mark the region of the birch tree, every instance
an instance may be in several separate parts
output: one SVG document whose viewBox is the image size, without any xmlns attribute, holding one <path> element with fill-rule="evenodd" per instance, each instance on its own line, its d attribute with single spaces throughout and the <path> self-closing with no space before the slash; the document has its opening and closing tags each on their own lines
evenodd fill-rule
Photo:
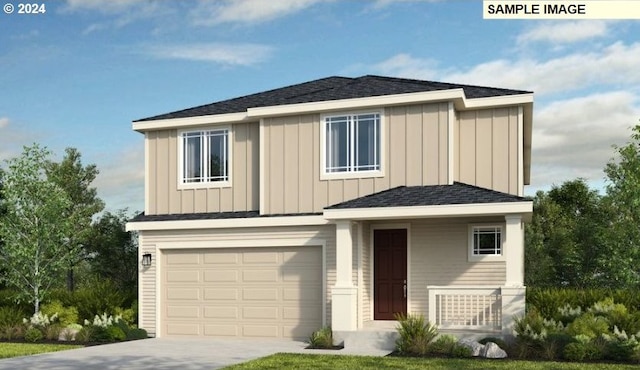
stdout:
<svg viewBox="0 0 640 370">
<path fill-rule="evenodd" d="M 0 237 L 2 244 L 0 251 L 0 258 L 6 270 L 3 279 L 7 285 L 16 289 L 20 297 L 33 304 L 35 313 L 39 312 L 41 302 L 60 279 L 61 274 L 69 264 L 69 252 L 65 245 L 65 237 L 69 234 L 70 224 L 68 219 L 62 216 L 71 203 L 65 191 L 47 178 L 45 168 L 50 152 L 36 144 L 24 148 L 21 156 L 5 161 L 5 170 L 0 198 L 4 209 L 4 214 L 0 220 Z"/>
</svg>

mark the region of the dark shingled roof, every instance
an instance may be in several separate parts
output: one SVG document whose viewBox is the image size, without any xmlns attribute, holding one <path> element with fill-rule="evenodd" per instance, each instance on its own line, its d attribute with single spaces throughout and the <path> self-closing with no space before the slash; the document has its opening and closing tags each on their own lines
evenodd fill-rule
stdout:
<svg viewBox="0 0 640 370">
<path fill-rule="evenodd" d="M 409 93 L 424 92 L 457 89 L 463 89 L 466 97 L 471 99 L 476 98 L 524 94 L 531 93 L 526 91 L 456 84 L 400 78 L 367 75 L 362 77 L 352 78 L 334 76 L 240 97 L 142 119 L 135 121 L 137 122 L 164 119 L 182 118 L 209 115 L 244 112 L 249 108 L 272 106 L 368 97 Z"/>
<path fill-rule="evenodd" d="M 266 215 L 260 215 L 259 211 L 237 211 L 235 212 L 222 212 L 200 213 L 174 214 L 146 215 L 142 212 L 129 221 L 132 222 L 166 221 L 179 221 L 215 219 L 238 219 L 247 218 L 270 217 L 298 216 L 321 215 L 321 213 L 282 214 Z"/>
<path fill-rule="evenodd" d="M 425 206 L 492 203 L 514 202 L 531 201 L 526 198 L 462 183 L 455 182 L 451 185 L 411 186 L 411 187 L 402 186 L 369 195 L 330 206 L 324 209 L 344 209 L 390 207 Z M 270 217 L 321 215 L 321 213 L 284 214 L 260 215 L 258 211 L 240 211 L 238 212 L 221 212 L 178 214 L 146 215 L 142 212 L 129 221 L 132 222 L 169 221 L 178 221 L 216 219 L 234 219 Z"/>
<path fill-rule="evenodd" d="M 457 182 L 451 185 L 411 186 L 409 187 L 403 186 L 376 193 L 337 204 L 324 208 L 327 209 L 344 209 L 390 207 L 428 206 L 445 205 L 489 203 L 516 202 L 529 201 L 526 198 L 466 184 Z"/>
</svg>

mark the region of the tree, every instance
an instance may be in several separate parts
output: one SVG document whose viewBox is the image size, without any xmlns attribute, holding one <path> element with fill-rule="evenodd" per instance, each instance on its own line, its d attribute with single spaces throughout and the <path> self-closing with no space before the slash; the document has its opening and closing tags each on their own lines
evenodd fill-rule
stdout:
<svg viewBox="0 0 640 370">
<path fill-rule="evenodd" d="M 612 213 L 611 226 L 609 236 L 612 246 L 610 253 L 610 262 L 616 273 L 611 277 L 621 285 L 640 285 L 640 152 L 640 125 L 636 125 L 632 130 L 630 140 L 625 145 L 620 147 L 614 146 L 617 158 L 612 158 L 606 166 L 604 171 L 607 177 L 606 194 L 606 201 L 609 207 L 616 211 Z"/>
<path fill-rule="evenodd" d="M 48 161 L 46 169 L 48 178 L 66 192 L 71 202 L 61 216 L 67 218 L 72 224 L 66 239 L 66 246 L 69 252 L 69 264 L 67 268 L 67 289 L 72 292 L 75 288 L 74 269 L 79 262 L 87 257 L 83 247 L 91 231 L 92 216 L 103 210 L 104 204 L 97 196 L 97 189 L 91 186 L 99 172 L 95 164 L 83 166 L 80 153 L 74 148 L 66 148 L 64 158 L 60 163 Z"/>
<path fill-rule="evenodd" d="M 534 212 L 531 223 L 526 226 L 525 267 L 525 279 L 528 286 L 557 286 L 588 287 L 611 286 L 610 276 L 609 255 L 610 246 L 607 242 L 606 235 L 609 223 L 608 210 L 597 191 L 590 189 L 584 179 L 576 179 L 554 187 L 548 192 L 538 192 L 534 200 Z"/>
<path fill-rule="evenodd" d="M 124 210 L 120 210 L 115 213 L 107 212 L 93 225 L 92 232 L 87 245 L 87 249 L 90 254 L 90 262 L 92 271 L 101 278 L 110 280 L 123 290 L 135 294 L 136 290 L 138 273 L 137 258 L 137 239 L 133 233 L 126 231 L 125 227 L 129 218 Z"/>
<path fill-rule="evenodd" d="M 0 221 L 0 239 L 4 242 L 0 252 L 0 257 L 7 271 L 3 278 L 7 284 L 17 289 L 21 298 L 25 298 L 34 305 L 34 312 L 39 312 L 40 303 L 59 279 L 60 274 L 68 264 L 69 252 L 65 245 L 65 238 L 69 235 L 70 220 L 61 216 L 72 205 L 69 197 L 59 186 L 46 178 L 46 164 L 50 155 L 49 151 L 35 144 L 24 148 L 21 156 L 6 161 L 7 169 L 4 177 L 1 195 L 5 213 Z"/>
</svg>

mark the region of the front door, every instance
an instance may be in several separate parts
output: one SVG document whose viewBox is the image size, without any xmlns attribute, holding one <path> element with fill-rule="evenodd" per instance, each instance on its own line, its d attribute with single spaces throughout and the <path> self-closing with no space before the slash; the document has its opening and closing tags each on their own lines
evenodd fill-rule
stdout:
<svg viewBox="0 0 640 370">
<path fill-rule="evenodd" d="M 407 310 L 407 229 L 381 229 L 374 232 L 374 320 L 395 320 L 394 315 L 397 313 L 406 314 Z"/>
</svg>

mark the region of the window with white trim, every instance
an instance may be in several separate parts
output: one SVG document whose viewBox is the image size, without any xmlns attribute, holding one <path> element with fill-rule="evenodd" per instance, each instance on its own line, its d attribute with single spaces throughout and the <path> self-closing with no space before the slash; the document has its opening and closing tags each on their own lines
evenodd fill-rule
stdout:
<svg viewBox="0 0 640 370">
<path fill-rule="evenodd" d="M 372 171 L 381 171 L 380 159 L 381 135 L 380 113 L 364 113 L 360 114 L 349 114 L 323 117 L 325 134 L 325 166 L 324 170 L 325 174 L 340 173 L 348 173 Z"/>
<path fill-rule="evenodd" d="M 493 256 L 502 256 L 502 226 L 488 225 L 477 225 L 475 226 L 471 226 L 470 234 L 470 256 L 474 257 Z"/>
<path fill-rule="evenodd" d="M 225 129 L 186 131 L 180 133 L 180 157 L 181 165 L 180 184 L 213 183 L 229 182 L 229 129 Z"/>
</svg>

